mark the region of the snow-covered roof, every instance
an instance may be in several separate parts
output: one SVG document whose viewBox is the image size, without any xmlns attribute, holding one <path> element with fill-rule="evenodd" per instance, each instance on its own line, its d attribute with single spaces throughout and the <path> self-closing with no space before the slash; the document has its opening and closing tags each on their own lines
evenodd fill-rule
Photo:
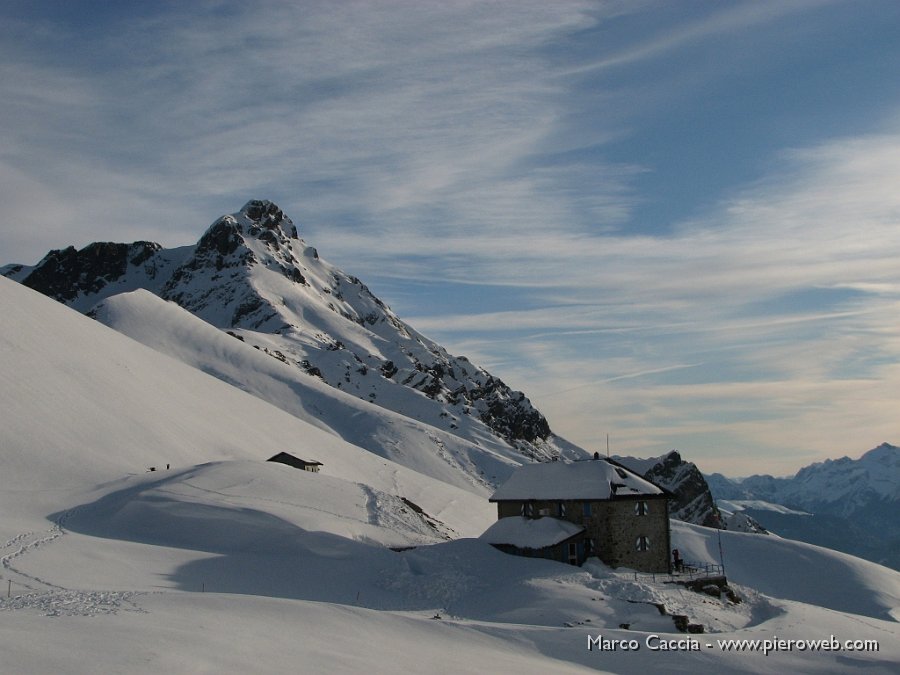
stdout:
<svg viewBox="0 0 900 675">
<path fill-rule="evenodd" d="M 500 519 L 492 525 L 481 535 L 480 539 L 490 544 L 500 545 L 504 544 L 522 548 L 539 549 L 557 544 L 583 531 L 583 527 L 570 522 L 551 517 L 544 517 L 535 519 L 518 516 L 513 516 Z"/>
<path fill-rule="evenodd" d="M 489 501 L 520 500 L 606 500 L 612 496 L 663 495 L 662 489 L 628 470 L 602 459 L 574 462 L 554 462 L 529 464 L 518 468 L 508 480 L 494 492 Z"/>
</svg>

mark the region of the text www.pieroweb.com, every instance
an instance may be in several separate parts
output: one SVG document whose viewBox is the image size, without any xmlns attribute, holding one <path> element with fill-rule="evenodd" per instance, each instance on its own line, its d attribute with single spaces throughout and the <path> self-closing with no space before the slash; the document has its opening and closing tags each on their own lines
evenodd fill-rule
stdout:
<svg viewBox="0 0 900 675">
<path fill-rule="evenodd" d="M 717 648 L 722 651 L 735 652 L 761 652 L 766 655 L 775 652 L 819 652 L 832 651 L 879 652 L 879 644 L 877 640 L 869 639 L 857 639 L 841 640 L 832 635 L 828 638 L 820 639 L 804 639 L 771 637 L 758 639 L 729 639 L 701 640 L 691 637 L 684 637 L 673 639 L 651 633 L 642 640 L 635 639 L 605 638 L 601 635 L 593 636 L 588 635 L 588 651 L 638 651 L 644 648 L 650 651 L 698 651 Z"/>
</svg>

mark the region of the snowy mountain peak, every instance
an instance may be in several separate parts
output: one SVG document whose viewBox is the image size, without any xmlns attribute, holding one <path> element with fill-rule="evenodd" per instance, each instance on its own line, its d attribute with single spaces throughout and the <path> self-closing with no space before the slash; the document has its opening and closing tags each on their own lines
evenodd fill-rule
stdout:
<svg viewBox="0 0 900 675">
<path fill-rule="evenodd" d="M 249 200 L 240 210 L 236 216 L 246 218 L 250 227 L 249 234 L 257 236 L 265 232 L 272 232 L 283 236 L 289 239 L 298 239 L 298 232 L 296 226 L 275 203 L 267 200 Z"/>
<path fill-rule="evenodd" d="M 846 456 L 835 460 L 827 460 L 802 468 L 791 481 L 798 486 L 802 486 L 805 490 L 797 488 L 794 499 L 807 499 L 814 495 L 816 499 L 835 502 L 845 500 L 848 495 L 853 495 L 854 499 L 865 494 L 874 498 L 895 500 L 900 498 L 900 490 L 897 483 L 900 478 L 900 449 L 887 443 L 883 443 L 855 460 Z"/>
<path fill-rule="evenodd" d="M 293 264 L 295 260 L 290 250 L 293 241 L 298 240 L 297 228 L 276 204 L 267 200 L 250 200 L 238 212 L 220 217 L 207 230 L 201 238 L 196 248 L 195 256 L 206 257 L 216 261 L 218 267 L 228 266 L 223 258 L 237 254 L 239 265 L 255 262 L 264 262 L 273 254 L 286 264 Z M 261 250 L 253 244 L 260 242 L 264 245 Z M 248 251 L 253 251 L 260 255 L 249 255 Z"/>
<path fill-rule="evenodd" d="M 378 407 L 404 415 L 462 441 L 446 441 L 436 432 L 411 445 L 430 448 L 480 488 L 503 479 L 511 466 L 527 457 L 541 462 L 562 456 L 572 458 L 585 457 L 587 452 L 553 435 L 545 418 L 524 395 L 465 358 L 455 356 L 402 321 L 357 278 L 322 260 L 315 249 L 298 238 L 294 223 L 270 200 L 250 200 L 237 212 L 216 218 L 195 245 L 165 250 L 155 244 L 94 244 L 81 251 L 66 250 L 66 265 L 58 264 L 51 254 L 36 267 L 8 266 L 3 273 L 102 321 L 100 303 L 115 295 L 142 289 L 177 304 L 200 319 L 281 362 L 305 377 Z M 410 455 L 405 461 L 411 465 L 420 461 Z"/>
<path fill-rule="evenodd" d="M 900 537 L 900 447 L 883 442 L 857 459 L 846 457 L 809 464 L 791 478 L 777 478 L 767 475 L 755 475 L 736 481 L 717 474 L 708 477 L 717 498 L 740 502 L 769 528 L 779 534 L 853 553 L 895 568 L 900 567 L 900 558 L 896 544 Z M 780 512 L 773 511 L 772 505 L 789 508 Z M 766 503 L 765 512 L 758 505 Z M 802 514 L 815 514 L 811 519 Z"/>
<path fill-rule="evenodd" d="M 860 459 L 875 464 L 881 464 L 893 467 L 897 467 L 900 462 L 900 455 L 898 455 L 899 448 L 884 441 L 883 443 L 864 454 Z"/>
</svg>

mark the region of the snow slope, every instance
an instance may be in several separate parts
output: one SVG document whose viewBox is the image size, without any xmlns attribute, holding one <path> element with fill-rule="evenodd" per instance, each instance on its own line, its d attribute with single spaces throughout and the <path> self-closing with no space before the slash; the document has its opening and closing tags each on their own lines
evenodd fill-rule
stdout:
<svg viewBox="0 0 900 675">
<path fill-rule="evenodd" d="M 672 521 L 672 542 L 686 560 L 720 561 L 719 544 L 721 540 L 726 573 L 729 579 L 736 583 L 754 587 L 758 591 L 774 597 L 812 604 L 838 611 L 885 619 L 900 620 L 900 573 L 859 558 L 813 545 L 772 536 L 763 537 L 750 533 L 724 531 L 717 533 L 690 524 Z"/>
<path fill-rule="evenodd" d="M 0 672 L 420 672 L 695 672 L 893 673 L 900 658 L 899 573 L 830 551 L 774 538 L 722 533 L 730 578 L 743 601 L 738 604 L 686 590 L 661 579 L 588 563 L 584 568 L 504 555 L 478 539 L 445 540 L 446 535 L 477 536 L 495 518 L 487 500 L 376 456 L 232 386 L 155 351 L 9 281 L 0 279 L 0 369 L 7 384 L 0 394 L 0 588 L 11 592 L 0 600 Z M 736 638 L 819 639 L 833 634 L 840 639 L 878 639 L 879 652 L 730 652 L 716 640 Z M 716 560 L 716 531 L 676 523 L 673 537 L 686 559 Z M 662 652 L 651 650 L 648 636 L 685 641 L 671 615 L 683 614 L 707 628 L 697 651 Z M 322 473 L 310 474 L 261 460 L 281 449 L 324 462 Z M 640 641 L 638 651 L 587 651 L 587 637 Z"/>
<path fill-rule="evenodd" d="M 490 485 L 505 480 L 519 463 L 518 453 L 492 451 L 497 440 L 484 433 L 479 445 L 443 430 L 418 421 L 417 410 L 409 410 L 407 415 L 401 415 L 336 389 L 284 361 L 231 336 L 196 317 L 173 303 L 165 301 L 147 291 L 141 290 L 108 298 L 91 311 L 92 317 L 146 345 L 237 386 L 309 423 L 332 432 L 349 442 L 417 471 L 482 495 L 490 494 Z M 430 401 L 420 396 L 422 404 Z"/>
<path fill-rule="evenodd" d="M 491 509 L 477 496 L 417 473 L 351 445 L 221 381 L 144 346 L 12 281 L 0 278 L 0 304 L 4 318 L 0 344 L 0 367 L 7 385 L 0 389 L 0 424 L 2 432 L 4 494 L 45 495 L 49 504 L 55 492 L 78 489 L 170 464 L 175 470 L 215 460 L 251 459 L 261 461 L 283 450 L 324 462 L 323 473 L 366 484 L 375 489 L 404 496 L 434 515 L 442 512 L 449 527 L 462 534 L 479 535 L 491 518 Z M 11 527 L 8 516 L 0 524 L 0 538 Z M 16 510 L 15 503 L 4 508 Z"/>
</svg>

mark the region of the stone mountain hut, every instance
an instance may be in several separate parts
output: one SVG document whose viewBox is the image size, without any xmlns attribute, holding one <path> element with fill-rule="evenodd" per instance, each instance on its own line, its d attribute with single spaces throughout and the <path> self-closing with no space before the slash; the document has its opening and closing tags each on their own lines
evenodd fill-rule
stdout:
<svg viewBox="0 0 900 675">
<path fill-rule="evenodd" d="M 497 504 L 498 520 L 480 538 L 506 553 L 545 558 L 581 565 L 589 556 L 595 556 L 612 567 L 625 567 L 644 572 L 667 572 L 669 568 L 670 533 L 668 509 L 668 492 L 615 462 L 595 455 L 595 459 L 575 462 L 556 461 L 522 466 L 491 496 L 490 501 Z"/>
</svg>

